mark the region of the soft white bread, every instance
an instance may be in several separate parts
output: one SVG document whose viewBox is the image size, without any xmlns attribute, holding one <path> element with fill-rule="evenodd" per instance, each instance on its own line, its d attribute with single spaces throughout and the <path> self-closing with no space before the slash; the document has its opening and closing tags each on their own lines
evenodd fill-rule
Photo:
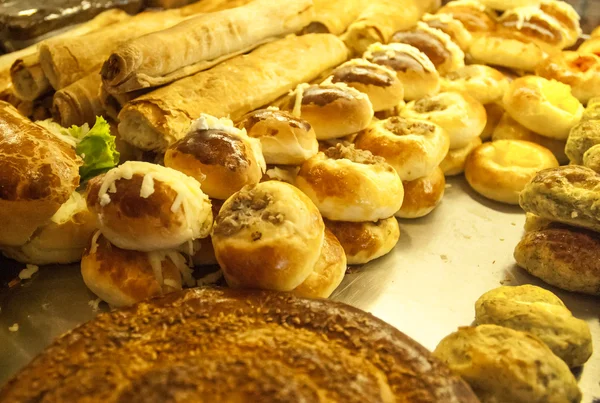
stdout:
<svg viewBox="0 0 600 403">
<path fill-rule="evenodd" d="M 403 101 L 404 97 L 404 88 L 402 83 L 398 78 L 394 70 L 382 65 L 372 63 L 363 59 L 353 59 L 336 68 L 325 82 L 332 83 L 343 83 L 367 95 L 371 102 L 375 112 L 386 110 L 393 108 Z"/>
<path fill-rule="evenodd" d="M 452 41 L 451 37 L 441 30 L 434 28 L 423 22 L 419 22 L 416 26 L 409 30 L 401 31 L 395 33 L 390 40 L 390 43 L 404 43 L 415 47 L 424 53 L 435 66 L 440 75 L 444 75 L 448 73 L 464 66 L 465 55 L 458 45 Z"/>
<path fill-rule="evenodd" d="M 87 287 L 100 298 L 115 307 L 129 306 L 151 297 L 159 296 L 182 289 L 182 272 L 188 272 L 187 277 L 191 276 L 190 270 L 186 265 L 186 261 L 183 255 L 175 251 L 141 252 L 121 249 L 112 244 L 99 231 L 92 237 L 81 261 L 81 274 Z"/>
<path fill-rule="evenodd" d="M 361 264 L 365 264 L 371 261 L 387 254 L 394 248 L 398 241 L 400 236 L 400 231 L 398 222 L 394 216 L 374 222 L 349 222 L 325 220 L 326 227 L 337 237 L 345 252 L 348 264 L 354 265 Z"/>
<path fill-rule="evenodd" d="M 259 140 L 249 137 L 244 129 L 240 130 L 234 127 L 232 121 L 226 118 L 218 119 L 208 115 L 202 115 L 192 125 L 187 135 L 170 146 L 165 153 L 164 160 L 165 166 L 179 171 L 196 179 L 201 185 L 202 191 L 212 198 L 221 199 L 226 199 L 245 185 L 258 183 L 266 169 L 266 165 Z"/>
<path fill-rule="evenodd" d="M 540 8 L 543 12 L 552 17 L 563 27 L 563 34 L 565 37 L 565 47 L 569 47 L 575 45 L 582 33 L 580 25 L 580 17 L 576 10 L 567 1 L 555 0 L 541 0 Z"/>
<path fill-rule="evenodd" d="M 554 80 L 548 80 L 544 78 L 535 76 L 524 76 L 511 82 L 503 100 L 504 107 L 511 117 L 527 128 L 541 135 L 560 140 L 567 140 L 570 129 L 578 123 L 582 116 L 584 109 L 583 105 L 571 94 L 571 90 L 569 86 Z"/>
<path fill-rule="evenodd" d="M 537 144 L 519 140 L 500 140 L 483 144 L 471 152 L 467 159 L 465 166 L 465 177 L 472 188 L 477 192 L 487 198 L 504 203 L 519 205 L 519 194 L 536 174 L 543 169 L 558 167 L 558 162 L 552 153 L 547 149 Z"/>
<path fill-rule="evenodd" d="M 440 167 L 445 176 L 455 176 L 463 173 L 467 157 L 468 157 L 471 152 L 482 144 L 481 137 L 476 137 L 465 147 L 457 149 L 449 150 L 444 160 L 440 163 Z"/>
<path fill-rule="evenodd" d="M 39 265 L 54 264 L 66 264 L 79 261 L 88 242 L 96 227 L 96 217 L 88 210 L 85 198 L 77 192 L 73 192 L 71 196 L 57 211 L 50 219 L 49 223 L 37 229 L 29 241 L 24 245 L 17 247 L 0 247 L 4 255 L 20 262 Z"/>
<path fill-rule="evenodd" d="M 493 134 L 495 128 L 504 114 L 505 112 L 503 107 L 500 101 L 499 103 L 495 103 L 484 105 L 486 112 L 487 120 L 486 125 L 480 136 L 482 141 L 490 140 Z"/>
<path fill-rule="evenodd" d="M 462 22 L 449 14 L 425 14 L 421 20 L 432 28 L 438 29 L 445 33 L 460 47 L 463 52 L 465 52 L 469 49 L 472 39 L 472 34 L 467 30 Z"/>
<path fill-rule="evenodd" d="M 313 270 L 321 253 L 325 229 L 321 215 L 311 200 L 298 189 L 286 183 L 278 181 L 268 181 L 246 187 L 232 196 L 225 202 L 218 215 L 213 229 L 212 238 L 215 254 L 227 282 L 231 287 L 267 289 L 281 291 L 291 291 L 305 281 Z"/>
<path fill-rule="evenodd" d="M 403 194 L 402 181 L 392 166 L 380 157 L 374 156 L 371 152 L 357 149 L 352 145 L 347 146 L 338 143 L 335 147 L 331 147 L 305 162 L 301 167 L 296 179 L 296 186 L 306 194 L 315 204 L 324 217 L 332 220 L 358 222 L 363 221 L 375 221 L 392 216 L 402 206 Z"/>
<path fill-rule="evenodd" d="M 208 236 L 210 232 L 213 219 L 210 201 L 200 188 L 199 182 L 181 172 L 154 164 L 143 162 L 129 161 L 103 175 L 95 178 L 88 183 L 87 192 L 87 201 L 90 211 L 96 214 L 99 228 L 109 241 L 120 248 L 143 251 L 174 249 L 187 242 Z"/>
<path fill-rule="evenodd" d="M 396 171 L 403 181 L 411 181 L 421 177 L 427 176 L 433 173 L 448 152 L 450 141 L 447 133 L 436 124 L 421 120 L 398 117 L 393 117 L 385 120 L 373 122 L 369 128 L 359 133 L 354 142 L 357 148 L 369 151 L 373 154 L 384 158 Z"/>
<path fill-rule="evenodd" d="M 565 51 L 545 60 L 536 69 L 536 75 L 543 77 L 550 80 L 556 80 L 570 86 L 572 94 L 575 97 L 583 104 L 587 104 L 591 98 L 600 94 L 600 57 L 592 53 L 585 53 L 580 50 L 577 52 Z"/>
<path fill-rule="evenodd" d="M 536 7 L 540 5 L 540 0 L 477 0 L 486 7 L 496 10 L 504 11 L 522 7 Z"/>
<path fill-rule="evenodd" d="M 377 43 L 370 46 L 363 56 L 367 60 L 373 63 L 388 67 L 396 71 L 398 79 L 402 82 L 404 89 L 404 96 L 405 100 L 413 100 L 437 93 L 440 87 L 440 79 L 439 74 L 431 61 L 426 55 L 418 49 L 410 45 L 398 43 L 393 43 L 386 45 Z"/>
<path fill-rule="evenodd" d="M 455 149 L 465 147 L 474 138 L 479 136 L 485 127 L 487 120 L 486 111 L 482 104 L 468 94 L 454 91 L 449 91 L 408 103 L 405 108 L 401 111 L 401 116 L 407 118 L 425 120 L 435 123 L 444 129 L 448 134 L 450 138 L 450 149 Z"/>
<path fill-rule="evenodd" d="M 246 130 L 248 136 L 260 140 L 264 159 L 267 164 L 298 165 L 318 153 L 318 144 L 314 130 L 308 121 L 295 117 L 290 113 L 272 108 L 268 109 L 260 109 L 249 113 L 236 122 L 236 127 Z"/>
<path fill-rule="evenodd" d="M 399 218 L 411 219 L 424 217 L 430 213 L 438 206 L 442 199 L 445 191 L 445 178 L 444 173 L 441 168 L 436 168 L 432 174 L 409 182 L 403 182 L 405 193 L 403 204 L 400 210 L 394 215 Z"/>
<path fill-rule="evenodd" d="M 308 298 L 328 298 L 339 285 L 344 278 L 347 268 L 347 259 L 343 248 L 340 243 L 332 232 L 326 228 L 323 244 L 320 255 L 313 270 L 306 279 L 297 287 L 291 292 L 299 297 Z"/>
<path fill-rule="evenodd" d="M 496 27 L 496 13 L 492 10 L 486 7 L 477 0 L 458 0 L 454 1 L 450 1 L 438 10 L 436 14 L 449 14 L 454 18 L 462 22 L 464 26 L 469 32 L 478 34 L 494 31 Z"/>
<path fill-rule="evenodd" d="M 445 75 L 441 81 L 441 91 L 459 91 L 466 92 L 482 104 L 485 105 L 492 103 L 501 102 L 502 98 L 508 87 L 509 82 L 505 75 L 499 71 L 489 66 L 473 64 L 460 68 Z"/>
</svg>

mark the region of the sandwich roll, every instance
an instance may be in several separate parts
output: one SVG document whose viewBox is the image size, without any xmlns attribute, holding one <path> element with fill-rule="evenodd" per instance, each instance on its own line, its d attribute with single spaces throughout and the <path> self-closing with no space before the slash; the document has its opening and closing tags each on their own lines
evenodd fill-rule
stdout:
<svg viewBox="0 0 600 403">
<path fill-rule="evenodd" d="M 482 141 L 490 140 L 496 127 L 505 113 L 504 109 L 500 102 L 498 103 L 493 103 L 484 105 L 486 112 L 487 120 L 486 125 L 480 136 Z"/>
<path fill-rule="evenodd" d="M 502 101 L 502 98 L 508 87 L 509 82 L 505 75 L 499 71 L 491 67 L 483 65 L 472 64 L 453 71 L 445 75 L 441 81 L 441 89 L 443 92 L 454 91 L 460 91 L 465 92 L 473 97 L 481 104 L 485 105 Z"/>
<path fill-rule="evenodd" d="M 48 223 L 50 219 L 69 198 L 79 184 L 79 168 L 83 162 L 76 154 L 72 147 L 57 138 L 49 131 L 25 118 L 12 106 L 0 100 L 0 158 L 3 162 L 0 177 L 0 246 L 21 246 L 28 241 L 36 229 Z"/>
<path fill-rule="evenodd" d="M 354 59 L 336 68 L 326 82 L 334 84 L 339 83 L 343 83 L 367 95 L 372 104 L 374 112 L 377 112 L 394 108 L 404 100 L 404 88 L 402 83 L 398 78 L 395 71 L 388 67 L 372 63 L 363 59 Z"/>
<path fill-rule="evenodd" d="M 122 249 L 112 244 L 100 232 L 96 232 L 92 238 L 81 260 L 81 273 L 85 284 L 93 293 L 113 307 L 120 307 L 129 306 L 146 299 L 167 294 L 174 291 L 182 289 L 182 276 L 181 271 L 191 271 L 186 265 L 186 257 L 175 251 L 142 252 Z M 191 278 L 191 274 L 187 275 Z"/>
<path fill-rule="evenodd" d="M 454 176 L 462 174 L 464 171 L 466 161 L 470 153 L 482 144 L 482 140 L 481 137 L 475 137 L 466 147 L 449 150 L 446 156 L 439 166 L 445 176 Z"/>
<path fill-rule="evenodd" d="M 445 33 L 460 47 L 463 52 L 467 52 L 472 41 L 472 34 L 467 30 L 462 22 L 449 14 L 441 14 L 425 14 L 422 19 L 422 21 L 432 28 L 437 29 Z"/>
<path fill-rule="evenodd" d="M 386 45 L 377 43 L 370 46 L 362 57 L 370 62 L 388 67 L 396 72 L 398 78 L 403 84 L 405 100 L 413 100 L 438 93 L 440 86 L 440 77 L 434 65 L 425 53 L 410 45 L 397 43 L 393 43 Z"/>
<path fill-rule="evenodd" d="M 472 139 L 479 136 L 485 127 L 487 120 L 485 108 L 474 98 L 464 92 L 449 91 L 408 103 L 405 108 L 401 111 L 401 116 L 412 119 L 431 121 L 444 129 L 448 134 L 450 138 L 450 149 L 455 149 L 467 146 Z"/>
<path fill-rule="evenodd" d="M 400 229 L 395 216 L 373 222 L 350 222 L 325 220 L 326 228 L 332 232 L 339 241 L 342 246 L 346 256 L 348 264 L 353 265 L 365 264 L 389 253 L 396 245 L 400 236 Z"/>
<path fill-rule="evenodd" d="M 60 123 L 62 127 L 69 127 L 73 125 L 81 126 L 86 123 L 92 127 L 97 117 L 105 114 L 99 95 L 99 91 L 101 84 L 101 80 L 97 71 L 94 72 L 56 92 L 53 99 L 53 106 L 52 110 L 54 119 Z"/>
<path fill-rule="evenodd" d="M 232 196 L 225 202 L 216 219 L 212 234 L 214 251 L 227 283 L 233 288 L 249 288 L 270 289 L 280 291 L 290 291 L 301 285 L 313 271 L 323 248 L 325 227 L 319 211 L 309 198 L 296 188 L 286 183 L 277 181 L 268 181 L 246 187 Z"/>
<path fill-rule="evenodd" d="M 308 121 L 315 131 L 318 140 L 324 140 L 338 138 L 358 132 L 368 126 L 374 115 L 373 106 L 367 95 L 341 82 L 333 84 L 325 83 L 316 85 L 300 84 L 290 96 L 289 101 L 285 107 L 295 116 Z"/>
<path fill-rule="evenodd" d="M 98 225 L 104 236 L 114 245 L 123 249 L 143 251 L 174 249 L 183 244 L 209 235 L 213 219 L 210 202 L 207 196 L 203 193 L 197 180 L 173 169 L 146 162 L 128 161 L 87 183 L 87 202 L 90 209 L 97 217 Z"/>
<path fill-rule="evenodd" d="M 231 120 L 225 118 L 219 119 L 204 114 L 192 124 L 187 135 L 167 149 L 164 158 L 165 166 L 181 172 L 194 178 L 200 183 L 203 192 L 212 198 L 224 200 L 245 186 L 258 183 L 266 169 L 266 165 L 262 153 L 260 141 L 247 135 L 245 129 L 237 129 Z"/>
<path fill-rule="evenodd" d="M 484 6 L 479 0 L 456 0 L 449 2 L 439 9 L 436 14 L 447 14 L 463 23 L 464 27 L 470 32 L 477 35 L 488 32 L 493 32 L 496 28 L 496 15 L 493 10 Z"/>
<path fill-rule="evenodd" d="M 563 30 L 562 32 L 565 38 L 565 47 L 570 47 L 576 44 L 582 33 L 580 25 L 580 17 L 576 10 L 567 1 L 553 0 L 541 0 L 540 9 L 543 12 L 556 20 L 562 26 Z"/>
<path fill-rule="evenodd" d="M 525 76 L 512 81 L 503 99 L 504 107 L 511 117 L 527 128 L 541 135 L 558 140 L 566 140 L 572 127 L 576 125 L 581 119 L 584 109 L 579 100 L 572 95 L 570 87 L 557 81 L 535 76 Z"/>
<path fill-rule="evenodd" d="M 412 181 L 404 181 L 403 183 L 405 194 L 404 201 L 400 210 L 394 214 L 397 218 L 412 219 L 424 217 L 430 213 L 438 206 L 442 199 L 445 191 L 445 178 L 444 173 L 441 168 L 437 168 L 428 176 L 419 178 Z"/>
<path fill-rule="evenodd" d="M 339 144 L 319 153 L 304 163 L 298 173 L 296 180 L 296 186 L 312 200 L 324 217 L 332 220 L 358 222 L 363 221 L 375 221 L 392 216 L 401 207 L 404 193 L 401 180 L 393 167 L 386 162 L 383 158 L 375 156 L 368 151 L 356 149 L 353 145 L 347 146 Z"/>
<path fill-rule="evenodd" d="M 435 124 L 426 121 L 399 117 L 393 117 L 388 119 L 375 122 L 367 129 L 359 133 L 355 141 L 356 147 L 370 152 L 374 155 L 381 157 L 395 169 L 402 181 L 410 181 L 431 175 L 442 161 L 448 152 L 450 141 L 447 133 L 440 127 Z"/>
</svg>

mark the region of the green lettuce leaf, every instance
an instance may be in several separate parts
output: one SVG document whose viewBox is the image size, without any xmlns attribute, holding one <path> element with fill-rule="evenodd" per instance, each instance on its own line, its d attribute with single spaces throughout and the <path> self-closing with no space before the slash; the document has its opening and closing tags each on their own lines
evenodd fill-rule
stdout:
<svg viewBox="0 0 600 403">
<path fill-rule="evenodd" d="M 90 129 L 85 125 L 80 127 L 76 126 L 66 129 L 70 135 L 80 140 L 75 148 L 77 154 L 84 160 L 84 164 L 80 168 L 81 183 L 85 183 L 88 180 L 115 167 L 119 162 L 120 155 L 116 148 L 115 137 L 110 134 L 110 127 L 107 121 L 101 117 L 97 117 L 94 126 Z"/>
</svg>

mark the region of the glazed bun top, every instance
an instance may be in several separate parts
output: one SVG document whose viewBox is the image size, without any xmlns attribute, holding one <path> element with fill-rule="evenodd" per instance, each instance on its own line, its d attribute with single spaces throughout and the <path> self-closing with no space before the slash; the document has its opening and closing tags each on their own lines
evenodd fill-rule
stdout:
<svg viewBox="0 0 600 403">
<path fill-rule="evenodd" d="M 422 73 L 426 72 L 437 73 L 435 66 L 425 53 L 413 46 L 402 43 L 392 43 L 385 45 L 377 43 L 369 47 L 363 56 L 367 61 L 388 67 L 397 72 L 413 71 Z"/>
<path fill-rule="evenodd" d="M 565 33 L 564 29 L 558 21 L 538 8 L 526 7 L 522 7 L 507 11 L 500 17 L 499 22 L 502 27 L 512 30 L 516 30 L 530 39 L 556 47 L 562 48 L 567 45 L 568 39 Z"/>
<path fill-rule="evenodd" d="M 462 22 L 466 29 L 473 33 L 490 32 L 496 28 L 495 13 L 476 0 L 455 0 L 448 3 L 438 10 L 437 14 L 450 14 L 456 19 Z"/>
<path fill-rule="evenodd" d="M 337 83 L 342 82 L 350 85 L 354 83 L 356 84 L 369 85 L 380 87 L 390 87 L 397 83 L 398 80 L 394 71 L 384 66 L 367 61 L 363 59 L 354 59 L 339 66 L 331 73 L 330 83 Z"/>
</svg>

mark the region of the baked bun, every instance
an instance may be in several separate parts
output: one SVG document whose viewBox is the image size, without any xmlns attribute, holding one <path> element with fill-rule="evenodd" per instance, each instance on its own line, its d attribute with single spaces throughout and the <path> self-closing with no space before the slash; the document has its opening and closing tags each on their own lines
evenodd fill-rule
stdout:
<svg viewBox="0 0 600 403">
<path fill-rule="evenodd" d="M 540 6 L 541 11 L 553 18 L 564 28 L 562 32 L 565 38 L 565 47 L 569 47 L 576 44 L 582 33 L 580 25 L 580 17 L 576 10 L 567 1 L 555 0 L 542 0 Z"/>
<path fill-rule="evenodd" d="M 129 161 L 88 182 L 87 203 L 90 210 L 96 214 L 99 228 L 107 239 L 119 248 L 142 251 L 173 249 L 184 243 L 209 235 L 213 219 L 210 201 L 200 188 L 199 182 L 181 172 L 154 164 L 143 162 Z"/>
<path fill-rule="evenodd" d="M 509 204 L 519 204 L 519 194 L 525 187 L 538 171 L 549 168 L 558 167 L 558 162 L 554 156 L 548 149 L 531 142 L 516 140 L 500 140 L 489 143 L 484 143 L 469 154 L 465 166 L 465 177 L 472 188 L 480 194 L 489 199 Z"/>
<path fill-rule="evenodd" d="M 369 151 L 357 149 L 352 145 L 348 146 L 339 144 L 318 154 L 303 164 L 296 179 L 296 186 L 306 194 L 315 204 L 324 217 L 332 220 L 358 222 L 363 221 L 375 221 L 389 217 L 399 210 L 402 204 L 404 194 L 401 180 L 394 168 L 382 158 L 374 155 Z"/>
<path fill-rule="evenodd" d="M 588 102 L 582 117 L 581 121 L 596 120 L 600 120 L 600 95 L 595 97 L 591 98 Z"/>
<path fill-rule="evenodd" d="M 435 349 L 434 355 L 449 366 L 455 372 L 468 382 L 482 403 L 508 402 L 513 403 L 530 403 L 534 402 L 555 403 L 573 403 L 580 402 L 582 395 L 577 385 L 577 381 L 567 365 L 559 358 L 539 339 L 531 334 L 496 325 L 482 325 L 474 327 L 462 327 L 442 340 Z"/>
<path fill-rule="evenodd" d="M 519 33 L 524 36 L 527 40 L 539 44 L 542 48 L 549 52 L 553 52 L 557 49 L 562 49 L 568 45 L 571 39 L 566 30 L 557 19 L 538 8 L 532 7 L 521 7 L 510 10 L 507 10 L 499 19 L 499 30 Z"/>
<path fill-rule="evenodd" d="M 304 282 L 313 270 L 321 253 L 324 236 L 324 225 L 320 213 L 310 199 L 296 188 L 286 183 L 277 181 L 269 181 L 245 187 L 236 193 L 225 202 L 216 219 L 212 234 L 212 238 L 215 254 L 227 282 L 231 287 L 268 289 L 280 291 L 291 291 Z"/>
<path fill-rule="evenodd" d="M 397 217 L 411 219 L 424 217 L 433 211 L 441 201 L 444 195 L 445 189 L 445 177 L 443 172 L 440 168 L 436 168 L 433 173 L 425 177 L 422 177 L 412 181 L 407 181 L 403 182 L 405 194 L 403 203 L 401 209 L 394 215 Z"/>
<path fill-rule="evenodd" d="M 458 45 L 453 42 L 449 35 L 438 29 L 434 28 L 423 22 L 418 22 L 416 27 L 409 30 L 396 32 L 390 39 L 390 43 L 403 43 L 413 46 L 423 52 L 429 58 L 436 68 L 441 76 L 460 68 L 464 66 L 464 61 L 465 55 Z"/>
<path fill-rule="evenodd" d="M 600 145 L 596 145 L 587 150 L 583 158 L 583 165 L 586 167 L 591 169 L 600 174 Z"/>
<path fill-rule="evenodd" d="M 440 77 L 434 65 L 425 54 L 415 47 L 406 44 L 394 43 L 386 45 L 377 43 L 370 46 L 363 56 L 367 60 L 373 63 L 391 68 L 396 72 L 398 79 L 402 82 L 404 89 L 404 96 L 405 100 L 413 100 L 437 93 L 440 87 Z"/>
<path fill-rule="evenodd" d="M 164 158 L 164 163 L 166 167 L 174 169 L 194 178 L 201 184 L 202 191 L 212 198 L 225 199 L 246 185 L 258 183 L 266 169 L 265 161 L 262 153 L 261 142 L 257 139 L 249 137 L 244 129 L 240 130 L 234 127 L 232 121 L 224 118 L 218 119 L 208 115 L 203 115 L 194 122 L 185 136 L 167 148 Z"/>
<path fill-rule="evenodd" d="M 141 252 L 121 249 L 112 244 L 99 231 L 92 238 L 81 260 L 81 273 L 86 286 L 101 299 L 115 307 L 129 306 L 146 299 L 182 289 L 182 271 L 187 272 L 191 279 L 191 271 L 186 265 L 186 257 L 175 251 L 165 251 Z"/>
<path fill-rule="evenodd" d="M 0 101 L 0 158 L 2 162 L 0 170 L 0 246 L 22 246 L 28 241 L 38 227 L 45 225 L 79 185 L 79 166 L 83 163 L 72 147 L 58 139 L 49 131 L 25 118 L 10 104 Z"/>
<path fill-rule="evenodd" d="M 564 227 L 560 228 L 549 228 L 526 233 L 515 249 L 514 256 L 518 265 L 532 275 L 537 277 L 549 284 L 568 291 L 600 296 L 600 236 L 597 232 L 571 227 Z"/>
<path fill-rule="evenodd" d="M 534 214 L 530 213 L 525 214 L 526 217 L 524 227 L 525 232 L 530 232 L 545 229 L 559 225 L 563 225 L 564 224 L 556 223 L 547 219 L 542 218 Z"/>
<path fill-rule="evenodd" d="M 509 10 L 522 7 L 538 7 L 540 4 L 540 0 L 479 0 L 480 3 L 486 7 L 496 10 L 503 11 Z"/>
<path fill-rule="evenodd" d="M 203 238 L 194 240 L 192 244 L 192 250 L 191 259 L 194 266 L 214 266 L 218 265 L 218 261 L 217 261 L 212 243 L 212 237 L 210 236 Z M 223 200 L 211 199 L 211 206 L 213 217 L 216 218 L 224 202 Z M 189 245 L 186 244 L 181 246 L 180 251 L 189 255 Z"/>
<path fill-rule="evenodd" d="M 599 26 L 592 30 L 592 31 L 590 35 L 592 38 L 596 37 L 600 37 L 600 26 Z"/>
<path fill-rule="evenodd" d="M 307 298 L 328 298 L 341 283 L 345 275 L 347 268 L 347 261 L 345 253 L 340 243 L 330 230 L 325 229 L 325 234 L 320 256 L 317 261 L 313 270 L 305 280 L 291 292 L 297 296 Z"/>
<path fill-rule="evenodd" d="M 558 297 L 551 292 L 540 287 L 529 285 L 521 286 L 503 286 L 487 292 L 478 299 L 475 305 L 476 314 L 475 319 L 476 324 L 492 324 L 530 333 L 538 337 L 560 358 L 571 368 L 583 365 L 590 357 L 592 353 L 592 339 L 588 323 L 573 316 L 571 312 Z"/>
<path fill-rule="evenodd" d="M 531 130 L 544 136 L 560 140 L 566 140 L 569 134 L 570 129 L 578 123 L 582 116 L 584 108 L 578 100 L 572 94 L 569 86 L 554 80 L 548 80 L 544 78 L 535 76 L 525 76 L 512 81 L 503 99 L 504 108 L 510 115 L 514 119 L 522 125 Z"/>
<path fill-rule="evenodd" d="M 572 164 L 583 165 L 583 156 L 593 146 L 600 144 L 600 120 L 591 119 L 582 121 L 573 127 L 570 131 L 565 148 L 565 152 Z"/>
<path fill-rule="evenodd" d="M 600 192 L 600 174 L 588 168 L 577 165 L 569 165 L 539 172 L 524 189 L 520 197 L 520 204 L 524 211 L 538 215 L 543 218 L 600 232 L 600 207 L 598 203 Z"/>
<path fill-rule="evenodd" d="M 336 237 L 344 249 L 347 259 L 347 263 L 351 265 L 365 264 L 371 261 L 387 254 L 394 248 L 398 241 L 400 236 L 400 231 L 398 222 L 394 216 L 374 222 L 349 222 L 325 220 L 325 225 Z"/>
<path fill-rule="evenodd" d="M 335 84 L 325 83 L 316 85 L 301 84 L 291 94 L 287 103 L 283 105 L 284 109 L 291 111 L 294 116 L 299 117 L 309 122 L 314 129 L 318 140 L 324 140 L 342 137 L 362 130 L 369 124 L 374 114 L 373 107 L 367 95 L 341 82 Z"/>
<path fill-rule="evenodd" d="M 591 53 L 597 56 L 600 56 L 600 37 L 593 37 L 583 42 L 582 43 L 577 50 L 577 52 L 582 53 Z"/>
<path fill-rule="evenodd" d="M 336 68 L 325 82 L 330 83 L 343 83 L 367 95 L 371 102 L 375 112 L 391 109 L 395 107 L 404 100 L 404 89 L 402 84 L 393 70 L 385 66 L 375 64 L 363 59 L 353 59 Z"/>
<path fill-rule="evenodd" d="M 494 31 L 496 27 L 496 16 L 492 9 L 487 8 L 477 0 L 457 0 L 455 1 L 450 1 L 438 10 L 436 14 L 448 14 L 461 22 L 468 31 L 479 34 L 486 32 Z"/>
<path fill-rule="evenodd" d="M 447 74 L 441 80 L 441 91 L 461 91 L 469 94 L 479 102 L 484 105 L 492 103 L 501 102 L 502 98 L 508 87 L 509 82 L 505 75 L 499 71 L 491 67 L 473 64 L 458 69 Z"/>
<path fill-rule="evenodd" d="M 318 153 L 318 144 L 315 132 L 310 123 L 305 120 L 297 118 L 288 112 L 278 110 L 274 108 L 261 109 L 248 113 L 236 122 L 236 127 L 246 130 L 249 137 L 259 139 L 262 147 L 262 153 L 267 164 L 298 165 Z"/>
<path fill-rule="evenodd" d="M 561 140 L 554 139 L 539 135 L 526 128 L 513 119 L 508 113 L 504 113 L 500 121 L 497 125 L 492 136 L 492 141 L 503 140 L 520 140 L 532 142 L 540 145 L 546 148 L 552 152 L 560 164 L 566 164 L 568 159 L 565 153 L 565 148 L 566 142 Z"/>
<path fill-rule="evenodd" d="M 447 133 L 441 128 L 433 123 L 421 120 L 398 117 L 393 117 L 388 119 L 375 122 L 367 129 L 359 133 L 355 141 L 356 147 L 368 151 L 376 156 L 383 157 L 397 172 L 402 181 L 412 181 L 432 174 L 447 154 L 450 142 Z"/>
<path fill-rule="evenodd" d="M 486 112 L 487 120 L 486 125 L 480 136 L 481 140 L 484 141 L 490 140 L 497 125 L 505 112 L 503 108 L 500 101 L 500 103 L 495 103 L 484 105 Z"/>
<path fill-rule="evenodd" d="M 400 112 L 402 117 L 430 121 L 440 126 L 448 133 L 450 140 L 450 149 L 455 149 L 467 146 L 473 138 L 478 137 L 482 132 L 485 127 L 487 119 L 485 109 L 482 104 L 468 94 L 454 91 L 442 93 L 408 103 L 406 107 Z"/>
<path fill-rule="evenodd" d="M 457 149 L 449 150 L 444 160 L 440 163 L 440 167 L 445 176 L 455 176 L 463 173 L 467 157 L 468 157 L 471 152 L 482 144 L 481 137 L 476 137 L 465 147 Z"/>
<path fill-rule="evenodd" d="M 437 29 L 445 33 L 460 47 L 463 52 L 465 52 L 469 49 L 472 39 L 472 34 L 467 30 L 462 22 L 449 14 L 426 14 L 422 17 L 422 21 L 432 28 Z"/>
</svg>

